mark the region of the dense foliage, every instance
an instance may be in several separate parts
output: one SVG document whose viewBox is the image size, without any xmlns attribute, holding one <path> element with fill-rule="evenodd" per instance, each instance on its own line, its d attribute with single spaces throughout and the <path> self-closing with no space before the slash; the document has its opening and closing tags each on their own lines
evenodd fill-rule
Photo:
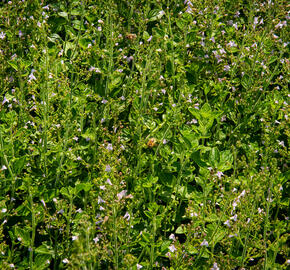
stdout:
<svg viewBox="0 0 290 270">
<path fill-rule="evenodd" d="M 288 89 L 289 69 L 288 20 L 287 1 L 205 0 L 153 0 L 81 0 L 61 1 L 1 1 L 0 8 L 0 223 L 0 269 L 268 269 L 285 269 L 290 265 L 289 248 L 289 171 L 288 157 L 289 135 L 289 94 Z"/>
</svg>

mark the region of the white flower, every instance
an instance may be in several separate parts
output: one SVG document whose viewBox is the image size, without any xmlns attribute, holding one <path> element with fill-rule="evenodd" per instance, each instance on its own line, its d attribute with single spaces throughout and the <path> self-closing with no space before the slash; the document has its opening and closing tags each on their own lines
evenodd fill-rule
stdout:
<svg viewBox="0 0 290 270">
<path fill-rule="evenodd" d="M 74 241 L 78 239 L 78 236 L 72 236 L 72 241 Z"/>
<path fill-rule="evenodd" d="M 93 238 L 93 240 L 95 243 L 96 245 L 97 243 L 99 240 L 99 239 L 100 238 L 97 237 Z"/>
<path fill-rule="evenodd" d="M 4 164 L 1 168 L 1 170 L 6 170 L 7 168 Z"/>
<path fill-rule="evenodd" d="M 61 261 L 65 264 L 69 263 L 69 260 L 66 258 Z"/>
<path fill-rule="evenodd" d="M 137 266 L 137 269 L 141 269 L 143 266 L 139 264 L 135 265 Z"/>
<path fill-rule="evenodd" d="M 110 185 L 112 185 L 112 183 L 110 179 L 109 178 L 105 181 Z"/>
<path fill-rule="evenodd" d="M 2 208 L 1 212 L 4 213 L 8 212 L 7 211 L 7 209 L 6 208 Z"/>
<path fill-rule="evenodd" d="M 150 42 L 152 39 L 152 34 L 147 40 L 147 42 Z"/>
<path fill-rule="evenodd" d="M 99 26 L 97 29 L 100 33 L 102 30 L 103 29 Z"/>
</svg>

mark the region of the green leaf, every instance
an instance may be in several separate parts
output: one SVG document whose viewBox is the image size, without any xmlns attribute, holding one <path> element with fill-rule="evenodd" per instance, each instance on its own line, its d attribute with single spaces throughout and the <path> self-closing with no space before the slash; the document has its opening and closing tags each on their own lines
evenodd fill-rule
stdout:
<svg viewBox="0 0 290 270">
<path fill-rule="evenodd" d="M 91 43 L 91 40 L 88 38 L 82 38 L 79 40 L 79 44 L 83 49 L 87 49 L 89 44 Z"/>
<path fill-rule="evenodd" d="M 16 61 L 12 60 L 9 60 L 7 61 L 10 66 L 13 67 L 17 72 L 18 70 L 19 69 Z"/>
<path fill-rule="evenodd" d="M 43 245 L 40 246 L 35 249 L 36 254 L 37 253 L 42 254 L 46 254 L 53 255 L 54 253 L 55 252 L 51 249 L 48 248 L 50 247 Z"/>
<path fill-rule="evenodd" d="M 168 249 L 168 248 L 170 245 L 172 241 L 168 240 L 164 240 L 166 241 L 163 241 L 160 250 L 161 248 L 161 253 L 163 254 L 167 253 Z"/>
<path fill-rule="evenodd" d="M 220 154 L 218 148 L 215 147 L 211 149 L 209 156 L 209 162 L 212 167 L 217 168 L 219 164 L 220 160 Z"/>
<path fill-rule="evenodd" d="M 178 234 L 183 234 L 187 232 L 187 230 L 185 226 L 180 226 L 176 229 L 175 233 Z"/>
<path fill-rule="evenodd" d="M 13 165 L 13 169 L 15 173 L 15 174 L 19 174 L 23 169 L 26 161 L 26 156 L 24 156 L 19 158 L 18 158 L 14 160 Z"/>
<path fill-rule="evenodd" d="M 50 261 L 51 257 L 51 255 L 43 254 L 39 254 L 35 257 L 34 268 L 35 269 L 40 270 L 44 269 L 48 269 L 49 264 L 48 262 Z"/>
<path fill-rule="evenodd" d="M 26 229 L 22 229 L 18 227 L 15 229 L 15 233 L 17 237 L 21 242 L 23 245 L 27 247 L 30 246 L 30 232 Z"/>
</svg>

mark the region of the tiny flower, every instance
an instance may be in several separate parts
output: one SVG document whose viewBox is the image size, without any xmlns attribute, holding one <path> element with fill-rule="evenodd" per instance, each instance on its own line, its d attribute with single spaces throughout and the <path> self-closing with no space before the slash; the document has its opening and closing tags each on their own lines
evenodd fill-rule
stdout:
<svg viewBox="0 0 290 270">
<path fill-rule="evenodd" d="M 110 185 L 112 185 L 111 180 L 109 178 L 105 181 Z"/>
<path fill-rule="evenodd" d="M 147 42 L 150 42 L 152 39 L 152 34 L 147 40 Z"/>
<path fill-rule="evenodd" d="M 175 235 L 173 234 L 172 234 L 168 237 L 170 238 L 168 239 L 175 240 Z"/>
<path fill-rule="evenodd" d="M 216 262 L 212 265 L 214 266 L 209 270 L 218 270 L 221 268 L 219 268 L 217 263 Z"/>
<path fill-rule="evenodd" d="M 231 227 L 230 222 L 229 220 L 228 220 L 224 222 L 224 226 L 225 225 L 229 227 Z"/>
<path fill-rule="evenodd" d="M 73 139 L 73 140 L 78 141 L 78 137 L 76 135 Z"/>
<path fill-rule="evenodd" d="M 6 170 L 7 168 L 4 164 L 1 168 L 1 170 Z"/>
<path fill-rule="evenodd" d="M 142 268 L 143 266 L 139 264 L 136 265 L 136 266 L 138 270 Z"/>
<path fill-rule="evenodd" d="M 176 251 L 177 250 L 174 245 L 170 245 L 169 248 L 169 249 L 172 253 Z"/>
<path fill-rule="evenodd" d="M 279 145 L 282 145 L 280 146 L 285 147 L 284 141 L 281 141 L 277 140 Z"/>
<path fill-rule="evenodd" d="M 102 203 L 106 203 L 105 202 L 99 195 L 98 197 L 98 204 Z"/>
<path fill-rule="evenodd" d="M 225 65 L 224 67 L 224 71 L 229 71 L 230 70 L 230 66 L 229 65 Z"/>
<path fill-rule="evenodd" d="M 104 23 L 103 20 L 99 19 L 98 22 L 99 23 L 103 24 Z"/>
<path fill-rule="evenodd" d="M 6 34 L 7 33 L 1 32 L 0 34 L 0 38 L 3 40 L 5 38 Z"/>
<path fill-rule="evenodd" d="M 102 27 L 100 26 L 96 29 L 100 32 L 102 31 Z"/>
<path fill-rule="evenodd" d="M 199 245 L 208 247 L 209 245 L 207 241 L 206 240 L 205 238 L 201 244 Z"/>
<path fill-rule="evenodd" d="M 216 174 L 216 175 L 220 180 L 221 178 L 221 176 L 225 175 L 221 172 L 219 170 Z"/>
<path fill-rule="evenodd" d="M 100 238 L 97 237 L 93 238 L 94 243 L 97 244 L 97 242 L 100 240 L 98 239 Z"/>
<path fill-rule="evenodd" d="M 118 199 L 120 200 L 124 197 L 126 196 L 127 192 L 127 190 L 122 190 L 121 192 L 117 194 Z"/>
<path fill-rule="evenodd" d="M 106 209 L 104 207 L 100 206 L 99 210 L 100 208 L 100 211 L 104 211 Z"/>
<path fill-rule="evenodd" d="M 74 241 L 78 239 L 78 236 L 72 236 L 72 241 Z"/>
<path fill-rule="evenodd" d="M 7 211 L 7 209 L 6 208 L 2 208 L 1 212 L 4 213 L 8 212 Z"/>
<path fill-rule="evenodd" d="M 66 258 L 61 261 L 65 264 L 69 263 L 69 260 Z"/>
<path fill-rule="evenodd" d="M 111 168 L 110 165 L 106 165 L 106 167 L 105 171 L 107 172 L 111 172 Z"/>
<path fill-rule="evenodd" d="M 127 212 L 126 212 L 123 218 L 126 219 L 127 219 L 128 222 L 130 219 L 130 214 Z"/>
<path fill-rule="evenodd" d="M 235 216 L 230 217 L 230 219 L 235 221 L 236 223 L 237 219 L 237 214 L 233 215 Z"/>
</svg>

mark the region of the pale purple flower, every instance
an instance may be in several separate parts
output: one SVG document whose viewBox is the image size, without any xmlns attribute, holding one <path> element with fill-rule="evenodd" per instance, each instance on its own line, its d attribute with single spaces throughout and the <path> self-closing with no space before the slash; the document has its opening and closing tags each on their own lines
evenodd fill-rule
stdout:
<svg viewBox="0 0 290 270">
<path fill-rule="evenodd" d="M 209 245 L 207 241 L 206 240 L 205 238 L 201 244 L 199 245 L 208 247 Z"/>
<path fill-rule="evenodd" d="M 220 180 L 221 178 L 221 176 L 225 175 L 221 172 L 219 170 L 216 174 L 216 175 Z"/>
<path fill-rule="evenodd" d="M 147 42 L 150 42 L 152 39 L 152 34 L 147 40 Z"/>
<path fill-rule="evenodd" d="M 126 196 L 127 192 L 127 190 L 122 190 L 121 192 L 117 194 L 118 199 L 120 200 L 124 197 Z"/>
<path fill-rule="evenodd" d="M 110 165 L 106 165 L 105 171 L 107 172 L 111 172 L 111 168 Z"/>
<path fill-rule="evenodd" d="M 233 215 L 235 216 L 230 217 L 230 219 L 236 222 L 237 220 L 237 214 Z"/>
<path fill-rule="evenodd" d="M 106 203 L 105 202 L 99 195 L 98 197 L 98 204 L 102 203 Z"/>
<path fill-rule="evenodd" d="M 225 65 L 224 67 L 224 71 L 229 71 L 230 70 L 230 66 L 229 65 Z"/>
<path fill-rule="evenodd" d="M 105 181 L 110 185 L 112 185 L 112 183 L 110 179 L 109 178 Z"/>
<path fill-rule="evenodd" d="M 36 80 L 36 78 L 33 73 L 32 71 L 30 75 L 29 74 L 29 78 L 28 82 L 31 82 L 32 80 Z"/>
<path fill-rule="evenodd" d="M 123 218 L 126 219 L 127 219 L 128 222 L 130 219 L 130 214 L 127 212 L 126 212 Z"/>
<path fill-rule="evenodd" d="M 102 31 L 102 27 L 100 26 L 96 29 L 100 32 Z"/>
<path fill-rule="evenodd" d="M 230 222 L 231 221 L 227 220 L 224 222 L 224 226 L 225 225 L 229 227 L 231 227 Z"/>
<path fill-rule="evenodd" d="M 176 251 L 177 250 L 175 246 L 174 245 L 170 245 L 169 248 L 169 249 L 172 253 Z"/>
<path fill-rule="evenodd" d="M 237 47 L 237 45 L 234 41 L 230 41 L 228 44 L 228 46 L 233 47 Z"/>
<path fill-rule="evenodd" d="M 1 168 L 1 170 L 6 170 L 7 168 L 4 164 Z"/>
<path fill-rule="evenodd" d="M 113 149 L 112 144 L 108 144 L 106 148 L 107 150 L 112 151 Z"/>
<path fill-rule="evenodd" d="M 214 266 L 209 270 L 218 270 L 221 268 L 219 268 L 217 263 L 216 262 L 212 265 Z"/>
<path fill-rule="evenodd" d="M 136 265 L 136 266 L 138 270 L 142 268 L 143 268 L 143 266 L 139 264 Z"/>
<path fill-rule="evenodd" d="M 97 244 L 97 242 L 100 240 L 98 239 L 100 238 L 97 237 L 93 238 L 94 243 Z"/>
<path fill-rule="evenodd" d="M 9 101 L 6 97 L 6 95 L 3 100 L 2 105 L 4 105 L 7 101 L 9 104 Z"/>
<path fill-rule="evenodd" d="M 5 38 L 6 34 L 7 33 L 1 32 L 0 35 L 0 39 L 4 40 L 3 39 Z"/>
<path fill-rule="evenodd" d="M 168 239 L 175 240 L 175 235 L 173 234 L 172 234 L 168 237 L 170 238 Z"/>
</svg>

